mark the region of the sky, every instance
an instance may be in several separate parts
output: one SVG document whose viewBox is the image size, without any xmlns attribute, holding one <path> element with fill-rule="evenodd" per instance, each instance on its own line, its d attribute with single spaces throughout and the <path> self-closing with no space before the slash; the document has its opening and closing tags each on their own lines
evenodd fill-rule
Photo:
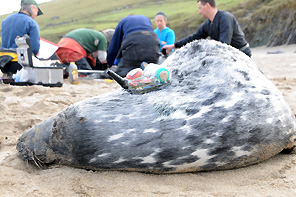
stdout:
<svg viewBox="0 0 296 197">
<path fill-rule="evenodd" d="M 13 12 L 14 11 L 19 11 L 20 7 L 20 4 L 21 0 L 1 0 L 0 3 L 0 15 L 8 14 Z M 53 0 L 35 0 L 37 3 L 38 4 L 51 1 Z"/>
</svg>

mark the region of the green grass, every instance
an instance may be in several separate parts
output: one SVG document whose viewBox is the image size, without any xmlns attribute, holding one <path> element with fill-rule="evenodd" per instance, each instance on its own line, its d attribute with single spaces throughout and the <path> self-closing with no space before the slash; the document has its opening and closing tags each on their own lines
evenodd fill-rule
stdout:
<svg viewBox="0 0 296 197">
<path fill-rule="evenodd" d="M 172 28 L 173 28 L 181 24 L 184 19 L 179 17 L 185 14 L 189 17 L 193 15 L 197 16 L 197 5 L 196 1 L 189 0 L 180 2 L 180 1 L 171 0 L 161 1 L 147 1 L 143 0 L 137 1 L 122 1 L 112 0 L 107 3 L 101 3 L 101 5 L 97 5 L 96 1 L 83 1 L 74 8 L 76 12 L 66 10 L 74 7 L 69 8 L 69 1 L 71 5 L 73 1 L 66 0 L 56 0 L 52 3 L 58 3 L 61 1 L 66 8 L 62 10 L 57 9 L 53 12 L 45 10 L 41 7 L 44 13 L 51 13 L 47 16 L 46 15 L 37 18 L 36 20 L 39 24 L 42 37 L 57 42 L 61 37 L 71 30 L 84 27 L 93 29 L 102 30 L 110 28 L 115 28 L 119 21 L 130 14 L 140 14 L 145 15 L 150 18 L 154 28 L 155 28 L 154 21 L 154 15 L 159 11 L 164 11 L 167 15 Z M 51 27 L 47 25 L 51 23 Z M 104 4 L 104 7 L 100 6 Z M 68 13 L 66 14 L 60 14 L 62 13 Z M 53 19 L 54 17 L 59 19 Z M 81 8 L 76 8 L 81 6 Z"/>
<path fill-rule="evenodd" d="M 94 0 L 52 0 L 54 1 L 42 4 L 39 6 L 45 14 L 36 18 L 40 28 L 40 35 L 44 38 L 56 43 L 60 40 L 61 37 L 70 31 L 79 28 L 89 28 L 98 30 L 102 30 L 110 28 L 115 28 L 119 21 L 130 14 L 140 14 L 145 15 L 150 18 L 154 28 L 155 28 L 154 15 L 159 11 L 165 12 L 168 18 L 168 26 L 176 31 L 176 39 L 180 39 L 184 34 L 184 29 L 187 29 L 191 32 L 195 31 L 204 19 L 198 13 L 197 0 L 125 0 L 104 0 L 100 1 Z M 217 5 L 219 9 L 228 10 L 238 5 L 244 0 L 218 0 Z M 5 15 L 0 17 L 1 21 L 8 15 Z M 185 32 L 185 34 L 190 32 Z"/>
</svg>

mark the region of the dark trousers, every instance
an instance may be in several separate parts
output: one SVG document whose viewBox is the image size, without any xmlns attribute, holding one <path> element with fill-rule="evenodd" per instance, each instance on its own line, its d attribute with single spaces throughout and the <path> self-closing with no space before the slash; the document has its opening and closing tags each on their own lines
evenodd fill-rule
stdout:
<svg viewBox="0 0 296 197">
<path fill-rule="evenodd" d="M 75 61 L 75 65 L 76 64 L 78 69 L 81 70 L 92 70 L 91 64 L 88 62 L 86 58 L 83 58 L 77 61 Z"/>
<path fill-rule="evenodd" d="M 77 66 L 79 70 L 106 70 L 107 68 L 107 64 L 102 64 L 97 58 L 96 63 L 96 65 L 92 65 L 91 60 L 87 58 L 83 58 L 77 61 L 75 61 L 75 63 Z"/>
<path fill-rule="evenodd" d="M 159 40 L 157 36 L 154 32 L 146 31 L 140 32 L 135 32 L 128 35 L 126 37 L 122 43 L 121 47 L 116 59 L 120 59 L 120 61 L 115 72 L 122 77 L 125 77 L 128 72 L 135 68 L 140 68 L 141 62 L 153 63 L 157 63 L 160 55 L 161 55 L 160 50 Z"/>
</svg>

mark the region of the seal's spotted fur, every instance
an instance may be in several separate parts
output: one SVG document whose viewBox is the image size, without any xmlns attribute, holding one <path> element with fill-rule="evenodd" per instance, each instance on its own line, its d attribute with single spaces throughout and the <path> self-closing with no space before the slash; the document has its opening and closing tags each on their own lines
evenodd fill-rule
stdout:
<svg viewBox="0 0 296 197">
<path fill-rule="evenodd" d="M 219 170 L 237 168 L 254 164 L 267 159 L 287 148 L 291 148 L 294 144 L 295 132 L 295 116 L 281 94 L 275 87 L 260 71 L 248 56 L 229 46 L 213 41 L 203 40 L 191 43 L 174 53 L 164 64 L 172 69 L 172 84 L 160 90 L 142 95 L 132 95 L 122 90 L 114 93 L 89 99 L 71 106 L 59 114 L 46 120 L 32 128 L 20 138 L 17 147 L 21 157 L 26 160 L 34 160 L 36 164 L 51 163 L 56 163 L 97 170 L 103 169 L 114 170 L 130 170 L 159 173 Z"/>
</svg>

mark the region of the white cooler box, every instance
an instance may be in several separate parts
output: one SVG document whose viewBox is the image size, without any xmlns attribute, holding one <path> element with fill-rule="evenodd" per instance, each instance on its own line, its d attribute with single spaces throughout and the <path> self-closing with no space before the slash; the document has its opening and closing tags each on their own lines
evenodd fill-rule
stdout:
<svg viewBox="0 0 296 197">
<path fill-rule="evenodd" d="M 47 66 L 45 65 L 35 57 L 32 57 L 32 52 L 31 47 L 30 40 L 29 36 L 25 35 L 24 37 L 17 37 L 15 41 L 18 47 L 16 50 L 17 50 L 18 62 L 23 65 L 23 70 L 25 71 L 23 79 L 21 83 L 39 85 L 54 87 L 61 87 L 63 84 L 63 68 L 61 65 Z"/>
<path fill-rule="evenodd" d="M 58 67 L 24 67 L 23 69 L 27 70 L 28 72 L 28 82 L 31 82 L 32 84 L 39 85 L 54 87 L 61 87 L 63 84 L 63 67 L 61 66 L 62 67 L 56 66 Z"/>
</svg>

